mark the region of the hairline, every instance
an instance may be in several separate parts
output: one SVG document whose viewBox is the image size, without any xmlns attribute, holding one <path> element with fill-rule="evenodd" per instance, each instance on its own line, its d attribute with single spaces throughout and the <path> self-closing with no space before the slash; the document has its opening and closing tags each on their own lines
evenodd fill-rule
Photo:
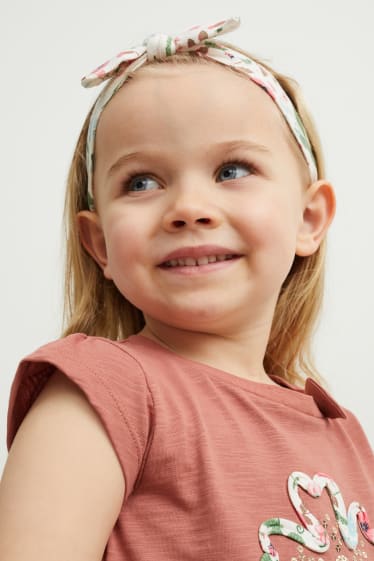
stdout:
<svg viewBox="0 0 374 561">
<path fill-rule="evenodd" d="M 226 65 L 212 59 L 192 54 L 181 54 L 173 55 L 162 61 L 156 60 L 146 63 L 133 72 L 124 83 L 122 87 L 128 82 L 134 79 L 137 75 L 145 73 L 159 67 L 167 65 L 171 68 L 183 65 L 213 65 L 224 69 L 260 87 L 254 82 L 242 71 L 229 65 Z M 302 185 L 306 188 L 311 182 L 310 171 L 302 151 L 285 118 L 273 100 L 273 102 L 276 106 L 281 117 L 280 121 L 285 138 L 289 148 L 295 157 Z M 270 97 L 269 93 L 263 92 Z"/>
</svg>

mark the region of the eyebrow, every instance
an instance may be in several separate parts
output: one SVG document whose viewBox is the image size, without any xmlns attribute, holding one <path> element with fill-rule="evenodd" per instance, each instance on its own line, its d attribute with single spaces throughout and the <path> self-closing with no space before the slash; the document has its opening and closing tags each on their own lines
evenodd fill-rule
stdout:
<svg viewBox="0 0 374 561">
<path fill-rule="evenodd" d="M 209 148 L 209 152 L 213 152 L 218 149 L 225 149 L 225 151 L 230 152 L 239 149 L 244 149 L 262 153 L 266 155 L 271 155 L 271 150 L 264 145 L 247 140 L 237 140 L 233 141 L 228 141 L 216 143 Z M 146 156 L 156 158 L 159 154 L 158 150 L 145 152 L 137 151 L 123 155 L 112 165 L 108 171 L 107 176 L 110 177 L 121 167 L 126 163 L 137 158 L 145 157 Z"/>
<path fill-rule="evenodd" d="M 234 140 L 236 141 L 231 141 L 214 144 L 213 147 L 216 148 L 221 147 L 232 151 L 236 149 L 244 148 L 249 150 L 263 153 L 271 155 L 271 150 L 267 147 L 265 145 L 259 144 L 255 142 L 247 140 Z"/>
</svg>

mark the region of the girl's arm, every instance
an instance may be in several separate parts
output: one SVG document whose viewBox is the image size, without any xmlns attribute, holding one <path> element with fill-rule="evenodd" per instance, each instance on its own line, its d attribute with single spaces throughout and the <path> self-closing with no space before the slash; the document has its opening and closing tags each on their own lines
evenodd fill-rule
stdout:
<svg viewBox="0 0 374 561">
<path fill-rule="evenodd" d="M 108 538 L 121 510 L 125 491 L 124 476 L 115 452 L 99 418 L 80 389 L 61 373 L 56 371 L 52 376 L 28 413 L 18 431 L 11 447 L 0 485 L 0 561 L 7 561 L 67 561 L 101 561 Z"/>
</svg>

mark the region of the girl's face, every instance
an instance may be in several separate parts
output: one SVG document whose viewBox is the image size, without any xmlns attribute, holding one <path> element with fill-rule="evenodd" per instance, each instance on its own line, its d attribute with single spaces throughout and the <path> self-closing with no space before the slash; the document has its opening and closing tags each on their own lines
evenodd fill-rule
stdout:
<svg viewBox="0 0 374 561">
<path fill-rule="evenodd" d="M 223 333 L 245 328 L 249 325 L 270 326 L 279 291 L 291 267 L 296 253 L 303 255 L 314 252 L 303 245 L 305 229 L 303 214 L 307 193 L 301 155 L 278 108 L 260 87 L 218 65 L 164 65 L 142 70 L 116 94 L 102 114 L 97 131 L 94 188 L 97 213 L 82 212 L 79 219 L 84 243 L 102 267 L 106 277 L 112 279 L 122 294 L 145 314 L 146 321 L 196 331 Z"/>
</svg>

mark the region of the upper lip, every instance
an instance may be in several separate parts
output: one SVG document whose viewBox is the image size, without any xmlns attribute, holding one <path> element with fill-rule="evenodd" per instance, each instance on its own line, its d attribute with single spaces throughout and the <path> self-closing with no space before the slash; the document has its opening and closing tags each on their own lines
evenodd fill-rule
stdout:
<svg viewBox="0 0 374 561">
<path fill-rule="evenodd" d="M 163 257 L 159 264 L 160 265 L 164 263 L 175 259 L 179 259 L 188 258 L 188 257 L 197 259 L 201 257 L 207 256 L 224 255 L 234 255 L 236 256 L 241 255 L 236 251 L 230 248 L 225 247 L 216 245 L 201 245 L 199 246 L 188 246 L 177 249 L 169 253 Z"/>
</svg>

